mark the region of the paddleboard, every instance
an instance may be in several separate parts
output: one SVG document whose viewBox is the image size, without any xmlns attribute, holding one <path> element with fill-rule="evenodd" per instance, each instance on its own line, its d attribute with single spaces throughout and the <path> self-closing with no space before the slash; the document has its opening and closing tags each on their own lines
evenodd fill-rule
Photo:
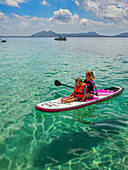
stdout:
<svg viewBox="0 0 128 170">
<path fill-rule="evenodd" d="M 61 103 L 61 98 L 60 98 L 53 100 L 40 103 L 36 105 L 35 104 L 35 108 L 41 111 L 48 112 L 57 112 L 70 110 L 75 109 L 81 108 L 89 105 L 104 101 L 117 95 L 123 91 L 123 88 L 121 87 L 112 87 L 104 89 L 99 89 L 98 92 L 98 96 L 95 95 L 89 99 L 87 99 L 84 101 L 83 102 L 77 101 L 69 103 Z"/>
</svg>

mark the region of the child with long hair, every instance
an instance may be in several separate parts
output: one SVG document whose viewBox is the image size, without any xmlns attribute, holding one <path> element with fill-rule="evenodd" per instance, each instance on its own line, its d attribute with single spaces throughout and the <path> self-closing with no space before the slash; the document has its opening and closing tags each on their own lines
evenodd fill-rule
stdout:
<svg viewBox="0 0 128 170">
<path fill-rule="evenodd" d="M 94 96 L 93 92 L 94 94 L 94 87 L 96 91 L 96 95 L 98 96 L 98 91 L 94 81 L 92 80 L 95 80 L 95 77 L 92 70 L 90 70 L 86 72 L 85 78 L 87 78 L 82 82 L 86 83 L 87 87 L 87 93 L 85 98 L 88 99 Z"/>
</svg>

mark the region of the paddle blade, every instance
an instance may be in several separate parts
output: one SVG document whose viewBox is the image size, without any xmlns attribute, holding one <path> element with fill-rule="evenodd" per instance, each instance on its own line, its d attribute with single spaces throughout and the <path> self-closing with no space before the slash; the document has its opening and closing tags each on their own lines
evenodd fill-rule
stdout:
<svg viewBox="0 0 128 170">
<path fill-rule="evenodd" d="M 57 86 L 63 85 L 57 80 L 56 79 L 54 83 L 56 87 Z"/>
</svg>

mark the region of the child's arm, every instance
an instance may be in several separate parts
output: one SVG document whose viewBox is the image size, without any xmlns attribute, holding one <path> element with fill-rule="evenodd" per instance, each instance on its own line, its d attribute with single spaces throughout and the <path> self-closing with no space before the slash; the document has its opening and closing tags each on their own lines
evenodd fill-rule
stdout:
<svg viewBox="0 0 128 170">
<path fill-rule="evenodd" d="M 69 97 L 70 97 L 74 94 L 74 90 L 70 95 Z"/>
<path fill-rule="evenodd" d="M 94 81 L 92 80 L 91 82 L 96 91 L 96 95 L 98 95 L 98 90 Z"/>
</svg>

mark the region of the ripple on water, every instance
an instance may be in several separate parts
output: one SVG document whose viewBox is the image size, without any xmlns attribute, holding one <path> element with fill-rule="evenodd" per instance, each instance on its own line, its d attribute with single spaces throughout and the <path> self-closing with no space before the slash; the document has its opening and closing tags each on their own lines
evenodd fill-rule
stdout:
<svg viewBox="0 0 128 170">
<path fill-rule="evenodd" d="M 128 52 L 127 45 L 127 39 L 101 38 L 68 38 L 68 42 L 56 42 L 51 38 L 12 39 L 10 38 L 5 46 L 0 46 L 1 70 L 0 106 L 1 104 L 0 117 L 0 169 L 38 169 L 36 170 L 45 169 L 111 169 L 128 169 L 128 158 L 127 154 L 128 146 L 128 132 L 127 128 L 128 122 L 127 109 L 128 111 L 127 98 L 127 56 Z M 54 86 L 54 81 L 57 79 L 63 83 L 69 85 L 74 86 L 75 79 L 80 76 L 83 80 L 87 70 L 93 70 L 95 74 L 96 79 L 95 81 L 98 89 L 106 87 L 119 85 L 124 87 L 124 92 L 112 99 L 83 108 L 69 111 L 54 113 L 42 112 L 35 110 L 34 105 L 43 101 L 50 100 L 69 95 L 73 90 L 62 86 L 58 87 Z"/>
</svg>

